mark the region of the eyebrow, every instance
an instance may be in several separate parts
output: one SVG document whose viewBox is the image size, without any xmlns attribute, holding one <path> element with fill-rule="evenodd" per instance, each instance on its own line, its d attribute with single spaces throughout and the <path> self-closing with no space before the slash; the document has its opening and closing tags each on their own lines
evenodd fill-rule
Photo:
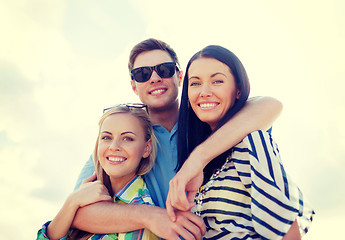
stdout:
<svg viewBox="0 0 345 240">
<path fill-rule="evenodd" d="M 121 133 L 121 135 L 124 135 L 130 133 L 128 134 L 138 135 L 136 134 L 135 133 L 130 131 L 126 131 L 126 132 Z"/>
<path fill-rule="evenodd" d="M 112 133 L 107 131 L 102 131 L 102 134 L 106 133 L 104 134 L 108 134 L 112 135 Z"/>
<path fill-rule="evenodd" d="M 129 131 L 125 131 L 127 132 L 123 132 L 119 135 L 131 134 L 136 135 L 138 134 L 134 134 L 136 133 Z M 112 133 L 108 131 L 104 131 L 101 133 L 105 134 L 103 133 L 107 134 L 112 135 Z"/>
<path fill-rule="evenodd" d="M 218 72 L 214 73 L 210 76 L 213 77 L 217 75 L 220 74 L 226 77 L 227 77 L 224 73 Z M 199 78 L 201 77 L 195 76 L 191 76 L 191 78 L 190 76 L 188 80 L 192 79 L 193 78 L 201 79 Z"/>
</svg>

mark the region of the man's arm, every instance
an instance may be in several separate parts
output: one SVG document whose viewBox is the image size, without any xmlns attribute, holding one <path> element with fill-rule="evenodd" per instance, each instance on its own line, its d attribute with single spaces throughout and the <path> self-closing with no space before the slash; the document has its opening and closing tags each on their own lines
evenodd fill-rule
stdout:
<svg viewBox="0 0 345 240">
<path fill-rule="evenodd" d="M 166 210 L 161 208 L 145 205 L 133 205 L 115 204 L 112 202 L 100 202 L 79 208 L 73 220 L 72 227 L 87 231 L 93 233 L 111 233 L 126 232 L 146 228 L 158 236 L 167 239 L 181 239 L 177 236 L 181 235 L 186 239 L 201 239 L 201 236 L 205 234 L 206 229 L 202 219 L 189 212 L 185 213 L 178 213 L 178 220 L 174 223 L 169 219 Z M 75 187 L 75 191 L 79 188 L 82 181 L 91 175 L 94 171 L 93 157 L 91 156 L 84 166 L 79 176 Z"/>
<path fill-rule="evenodd" d="M 258 97 L 253 99 L 248 100 L 244 107 L 224 125 L 201 144 L 195 148 L 174 178 L 169 182 L 169 192 L 167 202 L 167 207 L 168 213 L 172 220 L 174 220 L 174 214 L 173 207 L 183 211 L 187 211 L 194 205 L 193 200 L 196 193 L 202 182 L 202 169 L 213 159 L 238 143 L 250 133 L 259 130 L 267 130 L 279 115 L 282 109 L 282 103 L 275 99 L 270 97 Z"/>
<path fill-rule="evenodd" d="M 94 233 L 109 233 L 128 232 L 144 228 L 148 229 L 156 235 L 162 238 L 179 240 L 181 235 L 184 239 L 200 239 L 205 234 L 206 230 L 202 219 L 190 212 L 177 212 L 177 218 L 176 222 L 172 222 L 169 218 L 165 209 L 148 205 L 138 205 L 116 204 L 108 202 L 100 202 L 81 208 L 79 208 L 73 222 L 72 227 Z"/>
</svg>

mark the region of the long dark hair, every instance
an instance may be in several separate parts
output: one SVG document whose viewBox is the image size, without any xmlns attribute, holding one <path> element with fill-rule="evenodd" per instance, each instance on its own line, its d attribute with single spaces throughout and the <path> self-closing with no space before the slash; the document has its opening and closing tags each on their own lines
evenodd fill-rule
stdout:
<svg viewBox="0 0 345 240">
<path fill-rule="evenodd" d="M 179 112 L 178 127 L 178 157 L 177 170 L 179 170 L 194 148 L 200 144 L 214 132 L 218 130 L 222 126 L 238 112 L 244 105 L 248 98 L 250 90 L 250 86 L 247 74 L 241 62 L 234 53 L 223 47 L 216 45 L 210 45 L 193 55 L 193 56 L 189 61 L 186 70 L 183 85 L 181 100 L 181 104 Z M 240 89 L 240 97 L 235 102 L 233 106 L 229 109 L 213 131 L 207 123 L 201 121 L 196 115 L 190 105 L 188 97 L 188 71 L 192 62 L 200 58 L 213 58 L 223 63 L 228 66 L 235 79 L 237 89 Z M 217 166 L 220 166 L 225 160 L 224 156 L 229 150 L 210 162 L 204 169 L 205 175 L 205 180 Z"/>
</svg>

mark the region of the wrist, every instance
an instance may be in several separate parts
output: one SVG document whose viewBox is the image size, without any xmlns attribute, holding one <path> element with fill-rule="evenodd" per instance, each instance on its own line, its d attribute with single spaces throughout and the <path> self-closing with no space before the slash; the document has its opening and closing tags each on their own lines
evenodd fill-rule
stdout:
<svg viewBox="0 0 345 240">
<path fill-rule="evenodd" d="M 148 230 L 152 231 L 152 225 L 151 225 L 154 221 L 154 219 L 160 219 L 162 215 L 166 213 L 166 210 L 162 208 L 154 206 L 148 205 L 141 205 L 143 206 L 141 209 L 142 211 L 140 215 L 141 215 L 141 217 L 137 219 L 140 219 L 140 221 L 139 225 L 143 228 L 150 229 Z"/>
<path fill-rule="evenodd" d="M 71 211 L 77 212 L 76 211 L 79 209 L 80 205 L 75 196 L 74 197 L 74 193 L 73 193 L 69 195 L 66 200 L 64 204 L 65 207 Z"/>
<path fill-rule="evenodd" d="M 216 156 L 211 155 L 211 152 L 207 151 L 208 150 L 204 147 L 202 145 L 197 146 L 191 153 L 187 159 L 186 162 L 190 164 L 193 169 L 196 169 L 193 171 L 203 171 L 204 167 Z"/>
</svg>

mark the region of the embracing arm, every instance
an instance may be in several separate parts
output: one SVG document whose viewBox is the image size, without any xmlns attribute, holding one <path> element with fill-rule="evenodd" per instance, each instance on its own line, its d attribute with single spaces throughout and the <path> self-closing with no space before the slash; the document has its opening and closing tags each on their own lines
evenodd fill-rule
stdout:
<svg viewBox="0 0 345 240">
<path fill-rule="evenodd" d="M 165 209 L 144 204 L 138 205 L 117 204 L 106 202 L 99 202 L 79 209 L 72 225 L 73 227 L 90 232 L 99 233 L 128 232 L 144 228 L 148 229 L 157 236 L 167 239 L 174 239 L 179 240 L 181 235 L 184 239 L 200 239 L 206 230 L 202 219 L 190 212 L 177 212 L 177 219 L 175 223 L 170 221 L 170 220 Z"/>
<path fill-rule="evenodd" d="M 47 236 L 51 239 L 59 239 L 65 236 L 67 233 L 70 227 L 75 214 L 79 206 L 73 200 L 72 196 L 68 197 L 63 206 L 52 222 L 50 222 L 47 228 Z"/>
<path fill-rule="evenodd" d="M 237 144 L 250 133 L 259 130 L 268 130 L 279 115 L 282 109 L 282 104 L 276 99 L 269 97 L 259 97 L 248 100 L 244 107 L 222 127 L 201 144 L 195 148 L 186 161 L 192 160 L 199 163 L 201 159 L 202 166 L 201 170 L 213 159 L 230 148 Z"/>
<path fill-rule="evenodd" d="M 100 181 L 96 181 L 96 174 L 94 174 L 88 178 L 84 180 L 80 188 L 72 193 L 66 200 L 63 206 L 59 212 L 53 220 L 49 224 L 47 228 L 47 236 L 51 239 L 59 239 L 65 236 L 71 226 L 74 217 L 79 207 L 82 207 L 86 205 L 100 201 L 109 201 L 112 199 L 107 192 L 107 190 L 104 186 Z"/>
<path fill-rule="evenodd" d="M 78 210 L 72 224 L 72 227 L 89 232 L 96 233 L 106 233 L 127 232 L 137 230 L 145 227 L 145 224 L 143 220 L 146 205 L 134 205 L 116 204 L 108 202 L 101 202 L 93 204 L 78 209 Z"/>
<path fill-rule="evenodd" d="M 259 130 L 267 130 L 279 115 L 282 109 L 282 104 L 276 99 L 269 97 L 259 97 L 248 100 L 244 107 L 224 125 L 201 144 L 195 148 L 174 178 L 170 181 L 167 202 L 167 207 L 168 213 L 172 220 L 174 219 L 173 207 L 185 211 L 190 209 L 193 205 L 193 201 L 195 194 L 202 182 L 202 170 L 210 161 L 220 154 L 237 144 L 250 133 Z M 183 193 L 187 191 L 187 195 Z"/>
</svg>

